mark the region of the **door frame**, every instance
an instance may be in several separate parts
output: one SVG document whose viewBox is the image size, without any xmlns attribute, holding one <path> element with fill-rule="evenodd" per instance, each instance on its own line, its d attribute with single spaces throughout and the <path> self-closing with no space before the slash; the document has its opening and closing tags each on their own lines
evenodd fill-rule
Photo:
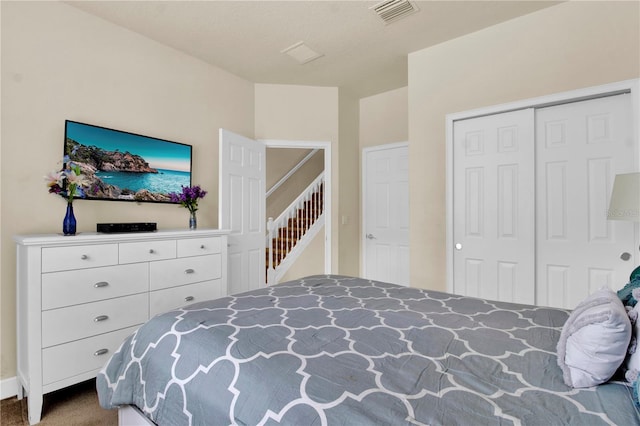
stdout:
<svg viewBox="0 0 640 426">
<path fill-rule="evenodd" d="M 331 142 L 321 141 L 306 141 L 284 140 L 256 139 L 268 148 L 322 149 L 324 154 L 324 170 L 325 186 L 324 191 L 325 201 L 324 210 L 325 214 L 324 257 L 324 268 L 325 274 L 332 274 L 332 164 L 331 160 L 332 156 L 331 146 Z M 265 217 L 265 224 L 267 218 Z"/>
<path fill-rule="evenodd" d="M 446 129 L 446 283 L 448 292 L 453 292 L 453 253 L 454 247 L 453 232 L 453 128 L 455 121 L 529 108 L 538 108 L 575 102 L 626 93 L 631 93 L 633 140 L 640 144 L 640 79 L 633 79 L 595 86 L 501 104 L 445 115 Z M 640 226 L 635 224 L 636 247 L 640 241 Z M 640 167 L 640 148 L 635 162 Z"/>
<path fill-rule="evenodd" d="M 360 186 L 361 190 L 361 204 L 360 209 L 361 213 L 360 232 L 360 245 L 361 249 L 360 264 L 360 276 L 365 277 L 366 275 L 366 247 L 365 226 L 367 218 L 367 212 L 365 208 L 366 204 L 366 180 L 367 172 L 366 157 L 368 153 L 404 147 L 409 148 L 409 142 L 406 141 L 391 143 L 363 148 L 361 155 L 361 182 Z"/>
</svg>

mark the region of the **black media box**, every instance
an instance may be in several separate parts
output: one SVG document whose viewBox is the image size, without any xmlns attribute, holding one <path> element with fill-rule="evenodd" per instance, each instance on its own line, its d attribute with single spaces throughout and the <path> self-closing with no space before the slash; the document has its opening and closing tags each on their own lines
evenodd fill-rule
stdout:
<svg viewBox="0 0 640 426">
<path fill-rule="evenodd" d="M 97 232 L 104 233 L 113 233 L 148 232 L 153 232 L 157 230 L 157 223 L 97 223 Z"/>
</svg>

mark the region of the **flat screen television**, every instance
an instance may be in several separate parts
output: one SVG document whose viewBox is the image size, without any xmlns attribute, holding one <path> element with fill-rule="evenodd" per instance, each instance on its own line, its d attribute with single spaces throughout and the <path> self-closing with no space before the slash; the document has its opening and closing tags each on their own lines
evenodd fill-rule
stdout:
<svg viewBox="0 0 640 426">
<path fill-rule="evenodd" d="M 185 144 L 68 120 L 65 120 L 64 154 L 71 161 L 79 165 L 83 174 L 88 178 L 88 186 L 85 190 L 85 199 L 171 203 L 169 194 L 173 192 L 181 193 L 181 186 L 191 186 L 192 172 L 192 146 Z"/>
</svg>

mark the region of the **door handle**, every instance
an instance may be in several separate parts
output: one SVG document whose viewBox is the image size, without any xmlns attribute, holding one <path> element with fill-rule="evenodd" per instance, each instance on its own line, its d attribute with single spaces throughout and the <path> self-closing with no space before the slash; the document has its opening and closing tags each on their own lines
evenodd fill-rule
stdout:
<svg viewBox="0 0 640 426">
<path fill-rule="evenodd" d="M 456 243 L 455 245 L 455 249 L 457 250 L 461 250 L 463 246 L 462 245 L 461 243 Z"/>
<path fill-rule="evenodd" d="M 376 237 L 372 234 L 366 234 L 366 238 L 371 240 L 372 239 L 376 239 Z"/>
<path fill-rule="evenodd" d="M 627 252 L 623 252 L 622 254 L 621 252 L 620 259 L 622 259 L 623 261 L 627 261 L 631 258 L 631 254 Z"/>
</svg>

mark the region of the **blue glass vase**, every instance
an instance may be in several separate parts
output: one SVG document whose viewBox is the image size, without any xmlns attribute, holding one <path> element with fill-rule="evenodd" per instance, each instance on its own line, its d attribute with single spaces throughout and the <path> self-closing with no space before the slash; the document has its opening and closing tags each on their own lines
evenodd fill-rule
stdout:
<svg viewBox="0 0 640 426">
<path fill-rule="evenodd" d="M 63 222 L 63 235 L 76 235 L 76 219 L 74 215 L 73 208 L 73 204 L 70 202 L 68 202 L 65 216 Z"/>
</svg>

